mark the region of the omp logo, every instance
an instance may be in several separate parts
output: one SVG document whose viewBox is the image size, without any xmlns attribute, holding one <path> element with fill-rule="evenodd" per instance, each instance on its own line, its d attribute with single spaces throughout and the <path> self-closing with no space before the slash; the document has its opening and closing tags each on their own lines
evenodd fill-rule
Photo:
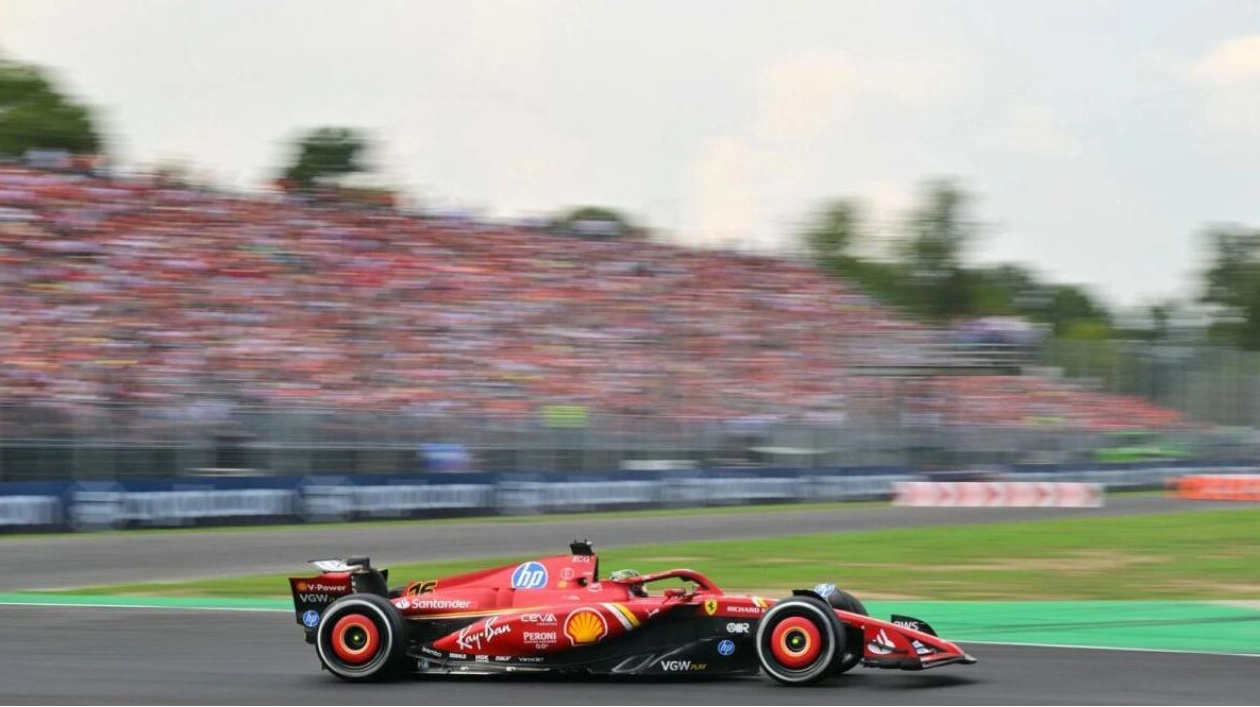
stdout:
<svg viewBox="0 0 1260 707">
<path fill-rule="evenodd" d="M 704 602 L 704 610 L 707 615 L 712 616 L 718 611 L 718 601 L 715 599 L 709 599 Z"/>
<path fill-rule="evenodd" d="M 726 632 L 733 634 L 746 634 L 750 633 L 750 624 L 743 622 L 736 623 L 736 622 L 726 624 Z"/>
<path fill-rule="evenodd" d="M 520 618 L 521 622 L 526 623 L 550 624 L 554 624 L 558 621 L 554 613 L 539 614 L 533 613 L 531 614 L 523 614 Z"/>
<path fill-rule="evenodd" d="M 608 632 L 607 622 L 599 612 L 590 608 L 581 608 L 570 613 L 564 622 L 563 631 L 565 635 L 575 646 L 595 643 L 603 638 Z"/>
<path fill-rule="evenodd" d="M 301 603 L 329 603 L 333 600 L 330 595 L 323 593 L 299 593 L 298 597 Z"/>
<path fill-rule="evenodd" d="M 548 579 L 547 569 L 539 562 L 532 561 L 520 564 L 513 572 L 511 576 L 511 588 L 516 589 L 538 589 L 546 586 Z"/>
<path fill-rule="evenodd" d="M 660 668 L 666 672 L 693 672 L 704 671 L 708 668 L 706 663 L 698 663 L 690 661 L 672 660 L 660 661 Z"/>
</svg>

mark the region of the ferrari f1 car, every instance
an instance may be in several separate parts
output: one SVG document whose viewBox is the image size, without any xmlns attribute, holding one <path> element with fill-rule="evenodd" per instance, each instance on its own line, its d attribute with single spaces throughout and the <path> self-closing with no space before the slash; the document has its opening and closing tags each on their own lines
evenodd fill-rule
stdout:
<svg viewBox="0 0 1260 707">
<path fill-rule="evenodd" d="M 762 672 L 784 685 L 810 685 L 856 667 L 917 670 L 977 662 L 955 644 L 940 638 L 926 621 L 894 614 L 889 622 L 870 617 L 860 600 L 828 583 L 775 601 L 755 596 L 727 594 L 701 573 L 680 568 L 647 574 L 621 570 L 601 579 L 598 558 L 588 541 L 572 542 L 571 553 L 389 588 L 388 571 L 374 568 L 367 557 L 312 562 L 322 574 L 289 579 L 297 618 L 324 669 L 347 681 L 377 680 L 404 674 L 559 673 L 597 675 L 658 676 L 742 675 Z"/>
</svg>

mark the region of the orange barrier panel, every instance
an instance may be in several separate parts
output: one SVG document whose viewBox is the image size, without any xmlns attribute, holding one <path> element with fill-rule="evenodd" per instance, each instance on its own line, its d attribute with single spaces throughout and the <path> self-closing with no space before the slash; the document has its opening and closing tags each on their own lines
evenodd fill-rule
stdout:
<svg viewBox="0 0 1260 707">
<path fill-rule="evenodd" d="M 1171 495 L 1179 498 L 1195 500 L 1217 500 L 1260 501 L 1260 475 L 1221 475 L 1194 475 L 1179 477 L 1172 484 Z"/>
</svg>

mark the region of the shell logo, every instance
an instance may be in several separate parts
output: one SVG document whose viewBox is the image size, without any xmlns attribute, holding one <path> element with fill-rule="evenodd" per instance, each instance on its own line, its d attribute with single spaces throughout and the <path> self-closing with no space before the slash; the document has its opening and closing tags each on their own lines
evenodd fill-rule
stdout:
<svg viewBox="0 0 1260 707">
<path fill-rule="evenodd" d="M 574 646 L 585 645 L 595 643 L 607 635 L 608 627 L 606 620 L 599 612 L 591 608 L 581 608 L 570 613 L 563 625 L 563 632 Z"/>
<path fill-rule="evenodd" d="M 304 581 L 300 581 L 296 583 L 296 588 L 298 592 L 306 592 L 308 588 L 308 584 Z"/>
</svg>

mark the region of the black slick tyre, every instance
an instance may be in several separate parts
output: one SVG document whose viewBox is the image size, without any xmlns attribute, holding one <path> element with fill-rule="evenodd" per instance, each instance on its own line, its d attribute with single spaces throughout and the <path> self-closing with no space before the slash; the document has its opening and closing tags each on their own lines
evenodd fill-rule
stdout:
<svg viewBox="0 0 1260 707">
<path fill-rule="evenodd" d="M 339 678 L 354 682 L 383 680 L 394 676 L 398 670 L 406 650 L 402 617 L 386 599 L 372 594 L 352 594 L 341 598 L 330 604 L 321 617 L 316 633 L 316 650 L 322 665 Z"/>
<path fill-rule="evenodd" d="M 837 657 L 831 671 L 834 676 L 847 672 L 859 664 L 863 656 L 863 646 L 864 638 L 862 630 L 857 628 L 845 625 L 843 629 L 846 636 L 846 646 L 844 651 Z M 869 613 L 863 603 L 852 594 L 838 589 L 827 596 L 828 603 L 836 609 L 869 617 Z"/>
<path fill-rule="evenodd" d="M 795 596 L 780 601 L 765 612 L 759 621 L 755 639 L 756 652 L 762 671 L 780 684 L 799 686 L 814 684 L 828 677 L 836 657 L 844 653 L 846 638 L 843 628 L 830 605 L 814 597 Z"/>
</svg>

